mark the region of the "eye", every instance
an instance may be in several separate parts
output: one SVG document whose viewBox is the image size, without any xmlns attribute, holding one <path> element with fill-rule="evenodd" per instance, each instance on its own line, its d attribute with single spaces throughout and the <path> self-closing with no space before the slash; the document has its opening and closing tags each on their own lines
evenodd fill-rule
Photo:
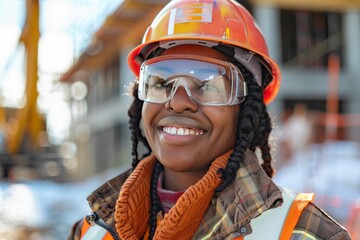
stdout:
<svg viewBox="0 0 360 240">
<path fill-rule="evenodd" d="M 166 82 L 160 82 L 160 81 L 152 85 L 153 87 L 160 88 L 166 88 L 167 86 Z"/>
<path fill-rule="evenodd" d="M 205 82 L 205 83 L 199 86 L 198 88 L 204 91 L 211 92 L 209 91 L 213 92 L 217 92 L 219 90 L 218 87 L 211 82 Z"/>
<path fill-rule="evenodd" d="M 148 86 L 152 88 L 159 88 L 157 89 L 165 88 L 169 87 L 169 85 L 167 81 L 160 77 L 156 76 L 152 76 L 148 81 Z"/>
</svg>

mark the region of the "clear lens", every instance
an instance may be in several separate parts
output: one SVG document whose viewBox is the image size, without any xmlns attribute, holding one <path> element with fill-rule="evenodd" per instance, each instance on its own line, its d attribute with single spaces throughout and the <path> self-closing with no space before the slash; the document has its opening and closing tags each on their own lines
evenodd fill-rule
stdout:
<svg viewBox="0 0 360 240">
<path fill-rule="evenodd" d="M 215 106 L 226 105 L 234 105 L 242 102 L 246 93 L 246 85 L 239 69 L 234 65 L 230 63 L 218 60 L 196 56 L 180 55 L 162 56 L 145 61 L 141 67 L 139 79 L 139 98 L 145 101 L 155 103 L 165 103 L 171 99 L 179 87 L 183 87 L 191 99 L 201 105 L 211 105 Z"/>
</svg>

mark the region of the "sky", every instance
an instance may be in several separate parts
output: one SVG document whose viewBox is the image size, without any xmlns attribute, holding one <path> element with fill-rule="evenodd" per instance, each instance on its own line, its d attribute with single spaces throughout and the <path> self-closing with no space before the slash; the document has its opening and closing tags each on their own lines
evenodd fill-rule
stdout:
<svg viewBox="0 0 360 240">
<path fill-rule="evenodd" d="M 65 72 L 86 47 L 90 43 L 93 33 L 101 26 L 107 15 L 117 7 L 123 0 L 40 0 L 40 32 L 41 36 L 39 44 L 39 72 L 57 74 Z M 6 79 L 7 73 L 11 75 L 12 65 L 18 65 L 19 58 L 22 50 L 18 43 L 18 41 L 25 18 L 25 0 L 0 0 L 0 89 Z"/>
<path fill-rule="evenodd" d="M 16 0 L 12 1 L 0 0 L 0 46 L 0 91 L 2 94 L 2 98 L 11 98 L 18 99 L 22 97 L 24 91 L 23 76 L 23 71 L 19 71 L 19 68 L 23 68 L 22 57 L 23 59 L 23 49 L 19 48 L 17 43 L 21 33 L 21 28 L 24 21 L 24 2 L 26 1 Z M 8 81 L 8 79 L 16 79 L 12 81 Z"/>
<path fill-rule="evenodd" d="M 106 18 L 123 0 L 39 0 L 40 8 L 40 28 L 38 74 L 38 99 L 37 104 L 39 111 L 45 114 L 48 128 L 48 133 L 56 135 L 61 139 L 65 139 L 68 134 L 69 125 L 71 124 L 71 110 L 69 102 L 66 102 L 70 91 L 64 87 L 59 87 L 57 81 L 60 75 L 66 72 L 90 43 L 92 36 L 100 27 Z M 25 63 L 25 49 L 23 45 L 18 42 L 25 19 L 26 5 L 25 7 L 26 0 L 0 0 L 0 107 L 23 108 L 25 101 L 26 84 Z"/>
</svg>

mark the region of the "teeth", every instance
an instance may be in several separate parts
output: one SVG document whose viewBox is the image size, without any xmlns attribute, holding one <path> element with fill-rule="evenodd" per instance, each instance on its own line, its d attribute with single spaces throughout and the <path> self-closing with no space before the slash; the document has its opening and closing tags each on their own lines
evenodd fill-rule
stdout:
<svg viewBox="0 0 360 240">
<path fill-rule="evenodd" d="M 177 131 L 176 128 L 170 128 L 170 134 L 176 135 Z"/>
<path fill-rule="evenodd" d="M 179 128 L 177 132 L 178 135 L 184 135 L 185 134 L 185 130 L 183 128 Z"/>
<path fill-rule="evenodd" d="M 203 134 L 203 131 L 201 130 L 196 131 L 192 129 L 184 128 L 178 127 L 180 128 L 175 127 L 171 127 L 167 126 L 168 127 L 163 127 L 163 131 L 172 135 L 183 135 L 181 136 L 190 135 L 199 135 Z"/>
</svg>

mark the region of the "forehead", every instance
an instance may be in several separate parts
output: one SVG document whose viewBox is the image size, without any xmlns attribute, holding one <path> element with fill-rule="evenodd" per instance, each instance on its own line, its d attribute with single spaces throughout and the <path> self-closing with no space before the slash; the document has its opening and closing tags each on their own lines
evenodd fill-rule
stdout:
<svg viewBox="0 0 360 240">
<path fill-rule="evenodd" d="M 161 55 L 169 55 L 184 54 L 200 56 L 212 58 L 225 61 L 227 60 L 226 57 L 219 52 L 211 48 L 198 45 L 193 45 L 187 44 L 189 45 L 181 45 L 173 47 L 164 51 Z"/>
</svg>

